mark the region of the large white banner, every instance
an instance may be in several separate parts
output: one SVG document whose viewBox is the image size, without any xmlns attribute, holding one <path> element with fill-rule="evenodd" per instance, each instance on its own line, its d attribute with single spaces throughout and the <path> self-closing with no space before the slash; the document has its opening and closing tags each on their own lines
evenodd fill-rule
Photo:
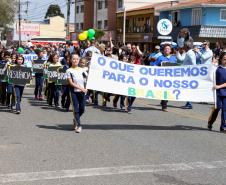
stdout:
<svg viewBox="0 0 226 185">
<path fill-rule="evenodd" d="M 87 89 L 89 89 L 121 95 L 130 96 L 141 98 L 164 100 L 182 101 L 203 102 L 214 102 L 213 83 L 213 75 L 214 67 L 211 65 L 180 66 L 160 67 L 152 67 L 139 65 L 135 65 L 118 61 L 113 59 L 101 56 L 102 55 L 93 54 L 89 74 L 87 85 Z"/>
</svg>

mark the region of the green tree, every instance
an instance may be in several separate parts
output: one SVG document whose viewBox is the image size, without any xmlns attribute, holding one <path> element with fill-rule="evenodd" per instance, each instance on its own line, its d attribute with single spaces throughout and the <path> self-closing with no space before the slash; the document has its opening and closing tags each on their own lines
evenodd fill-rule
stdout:
<svg viewBox="0 0 226 185">
<path fill-rule="evenodd" d="M 95 29 L 95 36 L 96 40 L 100 41 L 101 39 L 105 34 L 105 32 L 104 31 L 99 29 Z"/>
<path fill-rule="evenodd" d="M 60 16 L 64 18 L 64 14 L 62 13 L 60 8 L 59 5 L 55 4 L 53 4 L 49 6 L 47 11 L 45 17 L 46 18 L 57 16 Z"/>
<path fill-rule="evenodd" d="M 17 5 L 15 0 L 1 0 L 0 7 L 0 26 L 1 26 L 5 27 L 8 23 L 9 24 L 13 23 L 16 10 L 16 5 Z"/>
</svg>

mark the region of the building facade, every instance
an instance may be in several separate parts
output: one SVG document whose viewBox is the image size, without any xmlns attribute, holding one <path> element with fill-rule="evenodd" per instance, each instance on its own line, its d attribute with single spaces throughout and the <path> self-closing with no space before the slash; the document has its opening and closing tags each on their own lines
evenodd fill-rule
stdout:
<svg viewBox="0 0 226 185">
<path fill-rule="evenodd" d="M 22 41 L 27 41 L 33 38 L 54 38 L 65 39 L 66 35 L 65 24 L 65 19 L 59 16 L 54 16 L 56 17 L 51 17 L 41 22 L 29 21 L 22 21 L 21 26 L 21 37 Z M 18 41 L 19 39 L 19 30 L 18 23 L 17 21 L 14 25 L 14 27 L 13 40 Z"/>
<path fill-rule="evenodd" d="M 105 31 L 105 36 L 101 39 L 104 41 L 108 41 L 110 37 L 115 37 L 116 16 L 116 11 L 117 1 L 113 0 L 86 0 L 82 1 L 76 2 L 75 9 L 75 25 L 76 31 L 74 32 L 78 33 L 84 30 L 86 30 L 90 28 L 95 28 L 100 29 Z"/>
<path fill-rule="evenodd" d="M 146 8 L 142 9 L 126 11 L 126 30 L 125 41 L 127 42 L 139 44 L 141 48 L 146 47 L 150 47 L 150 45 L 153 39 L 154 25 L 154 8 Z M 117 12 L 117 17 L 116 34 L 117 32 L 116 41 L 118 42 L 122 42 L 123 38 L 123 24 L 124 14 L 123 12 L 119 12 L 118 14 Z"/>
<path fill-rule="evenodd" d="M 180 2 L 170 7 L 159 10 L 160 12 L 160 19 L 165 18 L 171 20 L 174 25 L 172 35 L 173 39 L 176 40 L 179 30 L 185 27 L 189 29 L 192 37 L 196 41 L 201 41 L 208 40 L 213 43 L 217 41 L 226 41 L 226 0 L 191 0 L 184 2 Z"/>
</svg>

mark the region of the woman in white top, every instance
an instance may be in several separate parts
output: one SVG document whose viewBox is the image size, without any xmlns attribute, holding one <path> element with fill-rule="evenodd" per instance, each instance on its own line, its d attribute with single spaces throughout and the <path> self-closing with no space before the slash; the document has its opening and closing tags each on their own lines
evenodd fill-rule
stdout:
<svg viewBox="0 0 226 185">
<path fill-rule="evenodd" d="M 76 133 L 80 133 L 82 129 L 80 119 L 85 110 L 85 95 L 87 92 L 87 88 L 86 90 L 84 84 L 85 86 L 86 79 L 84 78 L 85 74 L 86 73 L 84 69 L 79 67 L 78 65 L 79 63 L 79 57 L 77 54 L 73 54 L 71 57 L 70 63 L 70 67 L 67 71 L 67 76 L 70 87 L 70 91 L 72 104 L 74 117 L 73 121 L 74 125 L 74 129 Z"/>
</svg>

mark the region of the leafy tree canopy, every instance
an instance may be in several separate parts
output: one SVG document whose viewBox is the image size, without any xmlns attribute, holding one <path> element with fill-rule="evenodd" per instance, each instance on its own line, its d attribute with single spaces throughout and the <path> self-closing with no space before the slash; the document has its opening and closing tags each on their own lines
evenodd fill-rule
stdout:
<svg viewBox="0 0 226 185">
<path fill-rule="evenodd" d="M 62 13 L 60 8 L 59 5 L 55 4 L 53 4 L 49 6 L 47 11 L 45 17 L 46 18 L 57 16 L 62 16 L 60 17 L 64 18 L 64 14 Z"/>
</svg>

